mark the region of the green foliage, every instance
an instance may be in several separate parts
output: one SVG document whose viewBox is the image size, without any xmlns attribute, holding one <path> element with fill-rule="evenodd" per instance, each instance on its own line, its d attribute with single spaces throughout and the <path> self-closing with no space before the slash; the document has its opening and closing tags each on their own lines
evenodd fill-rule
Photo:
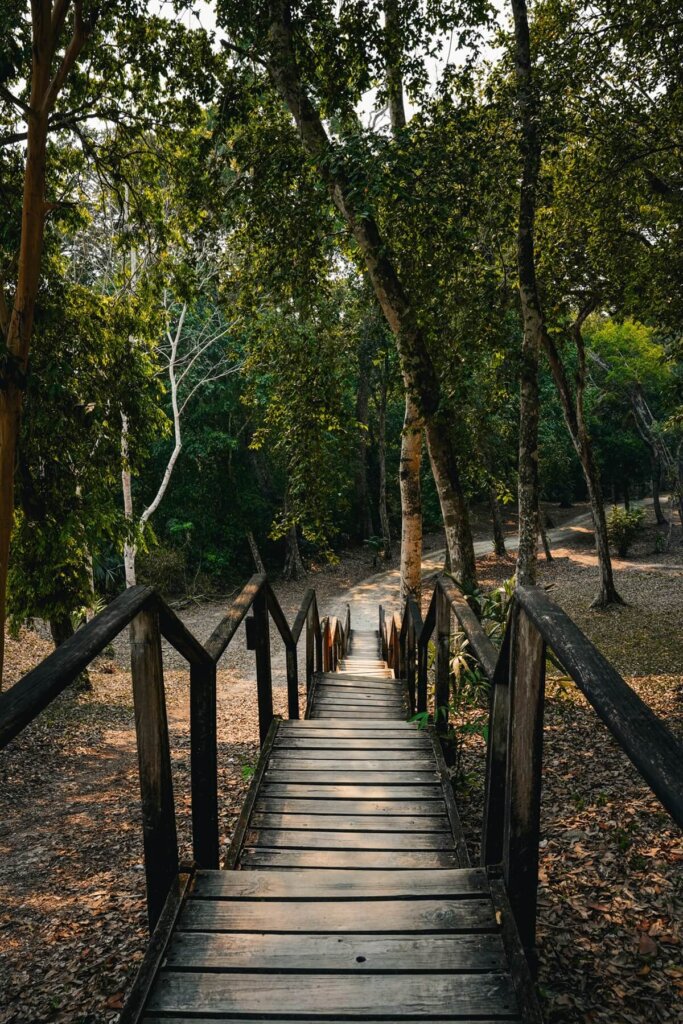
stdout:
<svg viewBox="0 0 683 1024">
<path fill-rule="evenodd" d="M 645 513 L 643 509 L 639 507 L 628 509 L 613 506 L 607 516 L 607 528 L 609 541 L 616 549 L 620 557 L 626 556 L 644 522 Z"/>
</svg>

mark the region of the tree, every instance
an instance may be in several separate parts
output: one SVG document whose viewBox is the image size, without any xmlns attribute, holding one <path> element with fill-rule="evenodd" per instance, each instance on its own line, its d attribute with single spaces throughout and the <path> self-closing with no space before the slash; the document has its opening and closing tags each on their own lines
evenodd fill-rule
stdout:
<svg viewBox="0 0 683 1024">
<path fill-rule="evenodd" d="M 363 193 L 361 168 L 345 158 L 344 146 L 332 141 L 324 125 L 319 108 L 313 103 L 303 72 L 313 70 L 305 55 L 310 41 L 305 38 L 306 22 L 287 4 L 275 1 L 266 11 L 249 9 L 249 38 L 255 40 L 255 46 L 245 45 L 241 35 L 246 26 L 244 9 L 218 8 L 221 19 L 233 36 L 237 51 L 251 53 L 258 63 L 265 65 L 273 83 L 295 122 L 304 148 L 344 222 L 363 260 L 381 308 L 395 337 L 406 388 L 413 398 L 424 421 L 427 446 L 441 505 L 447 541 L 454 565 L 467 585 L 477 579 L 467 503 L 461 481 L 458 460 L 441 404 L 441 387 L 418 318 L 375 218 L 360 197 Z M 314 84 L 324 91 L 326 104 L 340 112 L 340 128 L 350 111 L 345 90 L 332 96 L 327 87 L 334 83 L 320 80 Z M 321 13 L 326 33 L 331 27 L 329 10 Z M 324 40 L 327 44 L 334 35 L 326 35 Z M 300 41 L 303 46 L 300 54 L 296 49 Z M 347 123 L 356 125 L 352 117 Z"/>
<path fill-rule="evenodd" d="M 20 225 L 16 232 L 16 249 L 0 268 L 0 329 L 4 343 L 0 373 L 0 678 L 2 673 L 7 576 L 14 500 L 14 472 L 23 396 L 27 377 L 35 308 L 39 290 L 47 218 L 69 207 L 69 188 L 49 200 L 47 190 L 49 177 L 48 138 L 53 134 L 76 137 L 82 147 L 80 156 L 92 157 L 97 150 L 86 124 L 116 120 L 122 137 L 133 125 L 137 131 L 140 96 L 148 102 L 147 118 L 154 107 L 162 111 L 168 92 L 161 85 L 162 66 L 168 91 L 180 84 L 173 72 L 173 55 L 186 76 L 197 70 L 197 60 L 188 60 L 182 44 L 184 30 L 156 17 L 145 18 L 146 8 L 135 0 L 115 5 L 89 5 L 77 0 L 32 0 L 29 16 L 18 2 L 3 6 L 3 38 L 13 40 L 1 73 L 0 110 L 4 130 L 0 145 L 11 148 L 26 143 L 23 162 Z M 175 54 L 170 46 L 161 65 L 158 58 L 169 34 L 175 39 Z M 137 68 L 134 76 L 124 73 L 125 66 Z M 177 114 L 178 103 L 166 106 Z"/>
</svg>

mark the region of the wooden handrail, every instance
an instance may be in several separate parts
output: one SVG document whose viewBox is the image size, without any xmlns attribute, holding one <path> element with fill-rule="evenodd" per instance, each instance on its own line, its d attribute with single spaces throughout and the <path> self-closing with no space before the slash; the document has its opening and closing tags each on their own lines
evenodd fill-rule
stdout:
<svg viewBox="0 0 683 1024">
<path fill-rule="evenodd" d="M 517 587 L 514 599 L 524 610 L 537 630 L 630 759 L 640 774 L 679 826 L 683 827 L 683 745 L 656 714 L 652 711 L 562 609 L 552 601 L 542 589 L 533 587 Z"/>
<path fill-rule="evenodd" d="M 149 922 L 152 930 L 163 909 L 170 886 L 178 876 L 178 852 L 161 649 L 162 635 L 189 663 L 193 853 L 198 867 L 218 868 L 219 856 L 216 706 L 216 665 L 251 609 L 246 640 L 255 651 L 260 739 L 264 741 L 274 717 L 269 636 L 269 617 L 274 621 L 286 649 L 289 718 L 299 718 L 297 642 L 306 622 L 306 680 L 310 690 L 315 665 L 319 672 L 323 665 L 323 638 L 314 590 L 308 590 L 292 630 L 265 575 L 254 575 L 240 592 L 204 646 L 152 588 L 141 586 L 128 589 L 10 689 L 0 694 L 0 750 L 47 707 L 128 624 L 131 628 L 131 666 L 142 805 Z M 336 620 L 333 631 L 326 625 L 334 666 L 347 649 L 351 616 L 348 607 L 344 625 Z"/>
<path fill-rule="evenodd" d="M 542 754 L 546 648 L 550 648 L 647 783 L 676 822 L 683 827 L 683 746 L 566 614 L 538 587 L 517 587 L 512 598 L 502 645 L 498 652 L 464 596 L 449 577 L 438 577 L 423 623 L 413 598 L 405 602 L 398 632 L 381 608 L 380 627 L 390 663 L 397 642 L 401 649 L 400 665 L 404 666 L 412 701 L 420 712 L 427 711 L 427 651 L 435 631 L 435 708 L 445 708 L 436 725 L 443 738 L 446 731 L 450 687 L 450 635 L 452 614 L 468 641 L 468 650 L 492 685 L 487 750 L 486 791 L 480 862 L 486 866 L 501 865 L 517 927 L 527 952 L 534 952 L 542 771 Z M 413 699 L 415 649 L 418 657 L 416 703 Z"/>
</svg>

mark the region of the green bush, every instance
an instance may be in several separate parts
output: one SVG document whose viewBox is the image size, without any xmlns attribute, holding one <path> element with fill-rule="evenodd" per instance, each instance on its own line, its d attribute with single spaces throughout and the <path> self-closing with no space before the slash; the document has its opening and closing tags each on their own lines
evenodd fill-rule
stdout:
<svg viewBox="0 0 683 1024">
<path fill-rule="evenodd" d="M 645 519 L 645 512 L 641 507 L 637 507 L 627 510 L 614 505 L 607 516 L 607 530 L 610 543 L 621 557 L 625 557 Z"/>
<path fill-rule="evenodd" d="M 148 551 L 138 553 L 136 561 L 136 574 L 139 583 L 147 584 L 152 586 L 165 596 L 175 596 L 184 594 L 187 588 L 186 555 L 184 550 L 163 545 L 152 546 Z"/>
</svg>

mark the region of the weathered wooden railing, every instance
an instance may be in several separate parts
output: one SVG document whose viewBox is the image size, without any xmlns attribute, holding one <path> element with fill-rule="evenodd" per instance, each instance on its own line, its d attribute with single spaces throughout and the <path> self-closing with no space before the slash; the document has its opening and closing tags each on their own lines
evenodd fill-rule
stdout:
<svg viewBox="0 0 683 1024">
<path fill-rule="evenodd" d="M 535 587 L 517 587 L 513 595 L 502 645 L 498 652 L 468 602 L 449 577 L 438 578 L 424 621 L 413 597 L 406 601 L 402 616 L 390 618 L 380 609 L 381 640 L 387 661 L 407 682 L 414 711 L 441 710 L 435 717 L 436 728 L 444 738 L 447 732 L 450 691 L 451 629 L 453 617 L 468 643 L 468 651 L 491 683 L 487 752 L 486 791 L 480 862 L 490 868 L 500 865 L 522 942 L 530 957 L 534 952 L 538 877 L 546 648 L 550 649 L 674 820 L 683 827 L 683 746 L 572 621 L 542 590 Z M 434 648 L 433 706 L 428 708 L 428 653 L 432 636 Z"/>
<path fill-rule="evenodd" d="M 310 689 L 314 671 L 322 671 L 326 651 L 333 660 L 346 649 L 350 627 L 349 610 L 344 623 L 322 632 L 314 590 L 308 590 L 291 630 L 265 575 L 255 575 L 249 580 L 205 644 L 201 644 L 153 589 L 140 586 L 128 589 L 59 648 L 0 697 L 0 750 L 43 710 L 91 663 L 123 629 L 130 625 L 132 683 L 140 780 L 149 927 L 153 930 L 168 900 L 178 902 L 179 860 L 168 726 L 165 701 L 161 640 L 162 636 L 190 663 L 191 804 L 194 859 L 198 867 L 217 868 L 219 864 L 216 686 L 217 664 L 246 617 L 247 646 L 255 652 L 260 743 L 264 743 L 274 717 L 269 626 L 272 618 L 285 646 L 289 718 L 299 718 L 297 643 L 306 624 L 306 685 Z"/>
</svg>

